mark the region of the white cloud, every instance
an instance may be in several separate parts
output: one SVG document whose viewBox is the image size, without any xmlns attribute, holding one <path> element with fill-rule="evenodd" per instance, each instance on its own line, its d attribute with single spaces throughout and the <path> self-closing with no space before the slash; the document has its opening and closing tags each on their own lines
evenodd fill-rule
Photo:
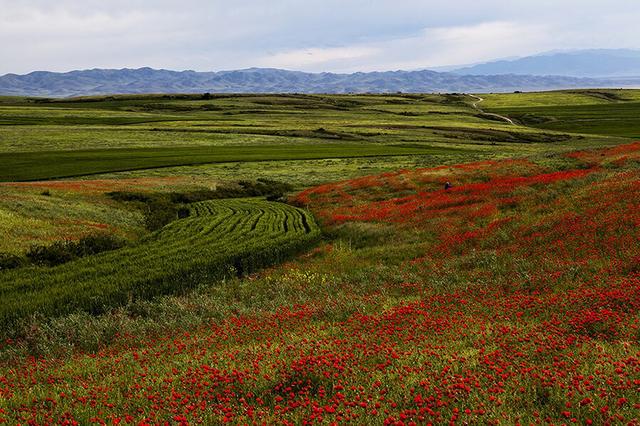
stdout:
<svg viewBox="0 0 640 426">
<path fill-rule="evenodd" d="M 296 68 L 305 69 L 311 67 L 315 68 L 321 66 L 341 61 L 347 61 L 351 62 L 373 57 L 381 53 L 380 49 L 373 47 L 359 46 L 353 47 L 321 48 L 300 49 L 282 52 L 271 55 L 264 59 L 259 61 L 263 66 L 281 68 Z"/>
<path fill-rule="evenodd" d="M 513 22 L 499 21 L 497 22 L 485 22 L 472 26 L 440 28 L 429 29 L 425 31 L 425 40 L 439 47 L 423 59 L 428 66 L 451 65 L 472 63 L 499 57 L 530 54 L 548 48 L 552 45 L 548 29 L 544 24 L 529 24 L 522 22 Z"/>
<path fill-rule="evenodd" d="M 213 70 L 261 66 L 270 66 L 311 71 L 337 71 L 411 69 L 482 61 L 502 57 L 535 53 L 547 50 L 596 47 L 640 47 L 639 2 L 623 0 L 460 0 L 453 2 L 433 0 L 209 0 L 0 0 L 0 74 L 44 69 L 61 71 L 79 68 L 107 67 L 112 68 L 150 66 L 158 68 Z"/>
<path fill-rule="evenodd" d="M 550 45 L 545 27 L 518 23 L 501 21 L 499 22 L 486 22 L 475 25 L 427 28 L 412 36 L 378 42 L 359 44 L 336 48 L 321 48 L 303 49 L 278 53 L 257 60 L 258 65 L 292 69 L 313 70 L 320 69 L 341 72 L 399 69 L 417 69 L 447 65 L 466 64 L 510 55 L 535 53 L 540 46 Z"/>
</svg>

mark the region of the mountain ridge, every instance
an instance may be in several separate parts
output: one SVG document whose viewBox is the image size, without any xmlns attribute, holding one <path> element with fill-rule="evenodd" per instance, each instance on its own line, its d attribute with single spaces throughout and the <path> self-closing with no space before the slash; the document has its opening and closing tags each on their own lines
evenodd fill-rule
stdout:
<svg viewBox="0 0 640 426">
<path fill-rule="evenodd" d="M 0 95 L 58 97 L 119 94 L 170 93 L 320 93 L 461 92 L 517 91 L 604 87 L 640 86 L 640 80 L 608 80 L 559 76 L 513 75 L 463 75 L 426 70 L 410 71 L 380 71 L 343 74 L 326 72 L 312 73 L 271 68 L 251 68 L 236 70 L 201 72 L 190 70 L 177 71 L 144 67 L 138 68 L 73 70 L 68 72 L 35 71 L 24 75 L 6 74 L 0 77 Z"/>
<path fill-rule="evenodd" d="M 620 78 L 640 76 L 640 50 L 626 49 L 588 49 L 584 50 L 564 51 L 554 51 L 512 59 L 503 59 L 451 69 L 449 71 L 459 75 L 526 75 L 545 76 L 549 75 L 594 78 Z"/>
</svg>

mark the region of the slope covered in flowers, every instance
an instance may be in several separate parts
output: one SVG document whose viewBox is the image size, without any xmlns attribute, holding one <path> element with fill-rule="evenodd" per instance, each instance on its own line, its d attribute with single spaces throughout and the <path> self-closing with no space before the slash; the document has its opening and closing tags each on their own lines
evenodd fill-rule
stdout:
<svg viewBox="0 0 640 426">
<path fill-rule="evenodd" d="M 250 279 L 225 285 L 238 287 L 223 294 L 227 303 L 239 310 L 196 326 L 143 335 L 119 335 L 113 343 L 89 354 L 78 351 L 67 357 L 51 355 L 6 362 L 0 366 L 0 420 L 8 423 L 113 424 L 309 424 L 313 423 L 394 424 L 640 424 L 640 143 L 570 155 L 547 162 L 528 160 L 490 161 L 418 170 L 406 170 L 315 187 L 296 196 L 296 203 L 310 207 L 333 240 L 309 255 Z M 449 191 L 442 188 L 446 181 L 454 185 Z"/>
</svg>

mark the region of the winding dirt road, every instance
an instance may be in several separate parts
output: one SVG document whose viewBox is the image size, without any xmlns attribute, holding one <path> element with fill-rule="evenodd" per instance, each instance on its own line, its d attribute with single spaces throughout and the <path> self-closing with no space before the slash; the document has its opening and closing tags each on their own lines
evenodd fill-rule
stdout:
<svg viewBox="0 0 640 426">
<path fill-rule="evenodd" d="M 475 95 L 469 94 L 467 95 L 477 100 L 475 101 L 477 102 L 472 103 L 472 107 L 482 114 L 498 118 L 512 125 L 516 125 L 513 121 L 513 120 L 505 116 L 493 113 L 488 113 L 478 106 L 478 104 L 479 104 L 485 100 L 485 99 Z"/>
</svg>

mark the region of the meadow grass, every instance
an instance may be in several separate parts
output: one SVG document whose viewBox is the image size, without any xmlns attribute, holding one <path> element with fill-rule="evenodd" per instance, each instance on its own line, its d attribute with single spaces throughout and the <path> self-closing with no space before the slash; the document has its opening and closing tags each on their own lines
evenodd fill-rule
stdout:
<svg viewBox="0 0 640 426">
<path fill-rule="evenodd" d="M 487 142 L 481 131 L 492 131 L 493 142 L 514 142 L 505 131 L 527 134 L 533 137 L 544 132 L 530 128 L 509 126 L 503 122 L 486 119 L 470 106 L 471 97 L 465 96 L 413 95 L 326 96 L 314 95 L 302 96 L 232 95 L 204 101 L 192 96 L 176 99 L 168 97 L 99 98 L 89 101 L 76 99 L 49 101 L 0 102 L 0 152 L 13 152 L 141 147 L 153 147 L 266 144 L 301 145 L 332 142 L 354 142 L 378 144 L 421 143 L 461 143 L 470 144 Z"/>
<path fill-rule="evenodd" d="M 486 95 L 482 106 L 493 112 L 508 116 L 525 125 L 547 130 L 585 134 L 593 134 L 619 136 L 630 138 L 640 138 L 640 125 L 637 119 L 640 109 L 640 91 L 636 90 L 579 90 L 560 92 L 528 93 L 503 95 Z"/>
<path fill-rule="evenodd" d="M 621 90 L 613 89 L 578 89 L 574 90 L 514 93 L 493 94 L 480 94 L 486 101 L 480 105 L 489 108 L 529 107 L 564 106 L 597 105 L 605 104 L 606 105 L 617 102 L 635 102 L 640 101 L 640 90 L 633 90 L 625 89 Z"/>
<path fill-rule="evenodd" d="M 77 237 L 94 225 L 140 238 L 143 234 L 141 213 L 107 198 L 108 191 L 172 192 L 181 189 L 213 189 L 219 184 L 242 179 L 275 178 L 305 190 L 291 200 L 311 210 L 257 200 L 213 201 L 192 205 L 190 218 L 178 220 L 124 248 L 48 268 L 29 267 L 0 273 L 3 337 L 0 347 L 0 420 L 14 423 L 95 422 L 301 423 L 307 421 L 378 423 L 462 421 L 472 423 L 571 422 L 603 424 L 637 419 L 639 288 L 637 281 L 638 144 L 625 145 L 635 133 L 639 91 L 573 91 L 485 96 L 483 108 L 513 117 L 521 123 L 514 126 L 479 115 L 467 95 L 225 95 L 204 99 L 197 95 L 117 96 L 59 100 L 0 98 L 0 156 L 6 181 L 78 176 L 82 179 L 0 184 L 0 226 L 7 251 L 19 252 L 29 241 Z M 312 222 L 310 210 L 322 226 L 324 241 L 312 251 L 321 231 Z M 454 182 L 453 190 L 443 191 L 444 181 Z M 259 273 L 237 277 L 273 264 Z"/>
<path fill-rule="evenodd" d="M 0 406 L 9 422 L 33 419 L 44 424 L 68 414 L 81 423 L 93 420 L 162 422 L 249 423 L 253 421 L 301 423 L 310 419 L 341 422 L 448 422 L 453 418 L 468 423 L 571 422 L 600 424 L 632 421 L 637 415 L 638 291 L 636 210 L 639 145 L 558 155 L 546 165 L 524 159 L 491 161 L 382 174 L 323 185 L 296 196 L 297 201 L 310 207 L 331 239 L 305 255 L 261 273 L 208 286 L 181 296 L 132 303 L 99 318 L 83 313 L 30 323 L 28 338 L 5 346 L 3 356 L 12 358 L 1 369 L 8 391 Z M 454 188 L 447 192 L 442 189 L 442 180 L 454 181 Z M 28 358 L 24 353 L 41 353 L 41 358 Z M 69 344 L 91 353 L 69 349 Z"/>
<path fill-rule="evenodd" d="M 566 106 L 526 107 L 508 108 L 495 108 L 491 110 L 501 114 L 505 114 L 515 119 L 539 128 L 566 132 L 602 134 L 640 139 L 640 125 L 637 119 L 640 109 L 640 102 L 623 102 L 625 103 Z"/>
</svg>

